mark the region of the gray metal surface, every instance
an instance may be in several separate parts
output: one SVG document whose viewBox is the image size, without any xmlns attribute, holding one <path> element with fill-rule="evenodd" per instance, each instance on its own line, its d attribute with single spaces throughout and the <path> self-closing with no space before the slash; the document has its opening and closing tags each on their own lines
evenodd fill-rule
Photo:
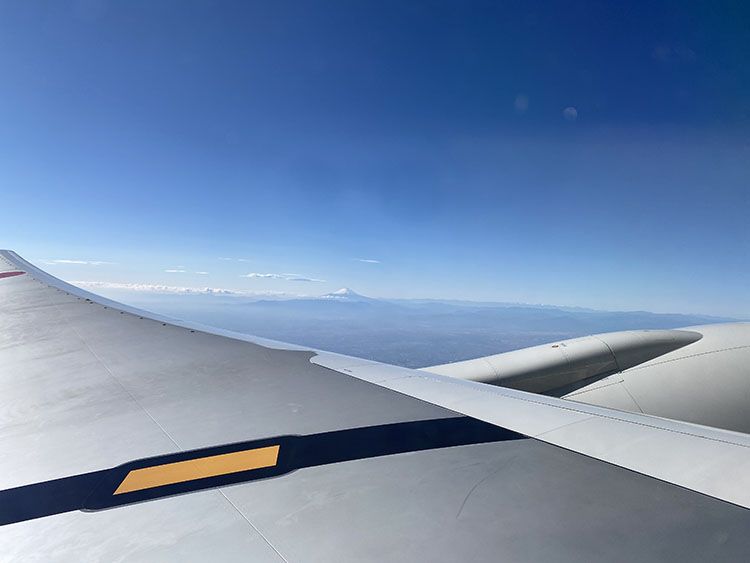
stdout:
<svg viewBox="0 0 750 563">
<path fill-rule="evenodd" d="M 196 561 L 211 558 L 222 561 L 483 560 L 523 561 L 638 560 L 742 560 L 750 553 L 750 511 L 532 439 L 513 440 L 421 451 L 305 468 L 286 475 L 96 512 L 69 512 L 0 527 L 0 561 Z M 26 274 L 0 280 L 0 487 L 4 489 L 106 468 L 137 458 L 238 441 L 419 420 L 455 417 L 455 413 L 309 362 L 316 352 L 277 349 L 129 313 L 64 292 L 66 285 L 47 277 L 43 283 Z M 19 267 L 10 260 L 6 269 Z"/>
<path fill-rule="evenodd" d="M 700 332 L 704 337 L 699 341 L 587 386 L 565 396 L 567 399 L 589 404 L 628 410 L 746 433 L 750 431 L 750 322 L 689 327 L 684 330 Z"/>
<path fill-rule="evenodd" d="M 327 353 L 318 353 L 311 361 L 363 380 L 498 426 L 653 477 L 745 507 L 750 509 L 750 435 L 637 413 L 616 410 L 464 380 Z"/>
<path fill-rule="evenodd" d="M 625 370 L 696 342 L 702 338 L 701 332 L 679 330 L 632 330 L 581 337 L 470 360 L 422 368 L 423 371 L 536 393 L 545 393 L 565 387 L 580 386 L 585 381 L 591 382 L 596 379 Z"/>
</svg>

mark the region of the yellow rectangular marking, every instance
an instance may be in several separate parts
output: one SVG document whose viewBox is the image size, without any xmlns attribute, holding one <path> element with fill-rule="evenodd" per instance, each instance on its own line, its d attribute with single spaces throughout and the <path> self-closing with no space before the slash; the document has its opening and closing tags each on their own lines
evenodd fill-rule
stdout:
<svg viewBox="0 0 750 563">
<path fill-rule="evenodd" d="M 279 445 L 271 446 L 177 462 L 138 469 L 130 471 L 114 493 L 114 495 L 182 482 L 250 470 L 275 466 L 278 459 Z"/>
</svg>

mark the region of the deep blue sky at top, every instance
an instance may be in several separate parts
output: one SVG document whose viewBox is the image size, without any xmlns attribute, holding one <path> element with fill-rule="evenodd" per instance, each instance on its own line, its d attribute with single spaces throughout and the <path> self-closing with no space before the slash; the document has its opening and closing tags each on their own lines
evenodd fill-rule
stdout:
<svg viewBox="0 0 750 563">
<path fill-rule="evenodd" d="M 1 246 L 13 248 L 65 279 L 273 290 L 316 294 L 347 285 L 374 296 L 437 297 L 553 303 L 603 308 L 750 315 L 750 14 L 741 2 L 377 2 L 31 2 L 0 3 L 0 188 L 2 195 Z M 326 282 L 239 276 L 249 273 L 297 274 Z M 50 263 L 56 259 L 114 262 L 98 265 Z"/>
</svg>

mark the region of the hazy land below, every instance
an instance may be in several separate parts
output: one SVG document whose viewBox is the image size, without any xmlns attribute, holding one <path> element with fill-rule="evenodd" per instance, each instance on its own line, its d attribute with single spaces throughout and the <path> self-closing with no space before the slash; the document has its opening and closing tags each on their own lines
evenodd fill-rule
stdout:
<svg viewBox="0 0 750 563">
<path fill-rule="evenodd" d="M 465 301 L 411 300 L 384 300 L 367 298 L 353 293 L 305 299 L 277 300 L 259 300 L 233 295 L 167 294 L 121 290 L 99 291 L 107 297 L 147 310 L 177 318 L 273 339 L 408 367 L 422 367 L 494 354 L 568 338 L 619 330 L 672 328 L 736 320 L 709 316 L 642 312 L 615 312 L 576 308 L 500 303 L 481 303 Z"/>
</svg>

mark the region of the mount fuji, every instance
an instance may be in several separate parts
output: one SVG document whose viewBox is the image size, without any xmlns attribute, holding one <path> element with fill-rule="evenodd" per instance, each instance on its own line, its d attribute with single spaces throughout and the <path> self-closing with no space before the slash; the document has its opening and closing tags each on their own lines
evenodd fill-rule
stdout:
<svg viewBox="0 0 750 563">
<path fill-rule="evenodd" d="M 338 290 L 319 296 L 318 299 L 352 302 L 372 302 L 377 300 L 359 294 L 349 288 L 342 288 Z"/>
</svg>

